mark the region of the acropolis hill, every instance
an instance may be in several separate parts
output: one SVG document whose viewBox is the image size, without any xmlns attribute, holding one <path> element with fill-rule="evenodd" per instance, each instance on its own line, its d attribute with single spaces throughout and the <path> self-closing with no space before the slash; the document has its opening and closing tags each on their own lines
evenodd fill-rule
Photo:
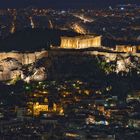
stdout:
<svg viewBox="0 0 140 140">
<path fill-rule="evenodd" d="M 1 51 L 0 54 L 0 81 L 4 81 L 11 80 L 21 79 L 27 82 L 34 81 L 40 81 L 45 80 L 51 77 L 57 78 L 62 76 L 62 78 L 72 76 L 87 76 L 94 73 L 95 69 L 97 69 L 94 63 L 97 63 L 97 58 L 106 62 L 106 63 L 115 62 L 115 72 L 126 71 L 128 66 L 133 63 L 130 59 L 130 52 L 132 56 L 137 57 L 137 61 L 139 64 L 140 57 L 140 53 L 136 53 L 139 51 L 139 46 L 123 45 L 116 46 L 115 49 L 102 46 L 102 36 L 94 35 L 87 35 L 73 36 L 75 37 L 69 36 L 64 36 L 60 35 L 59 47 L 52 45 L 56 43 L 50 43 L 50 39 L 46 44 L 47 46 L 42 47 L 42 50 L 35 49 L 24 51 L 19 51 L 15 49 L 7 52 Z M 25 48 L 30 47 L 29 45 Z"/>
</svg>

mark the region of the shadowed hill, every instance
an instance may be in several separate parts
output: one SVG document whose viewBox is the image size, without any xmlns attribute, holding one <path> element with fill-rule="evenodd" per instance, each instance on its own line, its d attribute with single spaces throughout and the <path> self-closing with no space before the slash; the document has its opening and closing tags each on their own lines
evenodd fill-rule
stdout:
<svg viewBox="0 0 140 140">
<path fill-rule="evenodd" d="M 11 34 L 6 38 L 2 40 L 0 40 L 0 51 L 13 51 L 11 50 L 23 52 L 26 51 L 35 51 L 43 49 L 43 48 L 47 50 L 50 48 L 50 44 L 56 46 L 60 45 L 60 36 L 64 36 L 62 35 L 69 36 L 73 36 L 77 35 L 77 33 L 69 31 L 65 31 L 56 29 L 28 29 L 28 28 L 21 31 L 18 31 L 13 34 Z"/>
</svg>

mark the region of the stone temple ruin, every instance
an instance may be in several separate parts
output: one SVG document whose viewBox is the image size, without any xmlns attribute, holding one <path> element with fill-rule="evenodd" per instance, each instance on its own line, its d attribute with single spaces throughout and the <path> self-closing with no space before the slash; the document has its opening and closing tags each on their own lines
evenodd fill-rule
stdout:
<svg viewBox="0 0 140 140">
<path fill-rule="evenodd" d="M 102 36 L 86 35 L 82 36 L 81 34 L 81 36 L 71 37 L 61 37 L 61 43 L 60 48 L 71 49 L 81 49 L 93 47 L 101 47 L 101 44 Z"/>
</svg>

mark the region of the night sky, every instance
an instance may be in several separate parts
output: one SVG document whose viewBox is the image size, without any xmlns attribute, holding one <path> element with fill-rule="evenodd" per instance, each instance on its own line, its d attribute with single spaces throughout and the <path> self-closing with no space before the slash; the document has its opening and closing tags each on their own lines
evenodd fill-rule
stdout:
<svg viewBox="0 0 140 140">
<path fill-rule="evenodd" d="M 0 7 L 30 7 L 28 6 L 42 7 L 59 8 L 83 8 L 81 7 L 85 8 L 104 7 L 111 5 L 114 6 L 118 4 L 126 4 L 131 3 L 136 4 L 140 4 L 140 0 L 0 0 Z"/>
</svg>

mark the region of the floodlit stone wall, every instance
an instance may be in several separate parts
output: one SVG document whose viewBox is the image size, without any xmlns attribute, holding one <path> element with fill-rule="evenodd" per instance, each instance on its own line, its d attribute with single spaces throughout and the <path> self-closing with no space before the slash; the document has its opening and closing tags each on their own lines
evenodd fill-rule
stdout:
<svg viewBox="0 0 140 140">
<path fill-rule="evenodd" d="M 12 58 L 18 60 L 18 62 L 19 62 L 24 65 L 26 64 L 30 64 L 35 62 L 36 60 L 42 58 L 43 57 L 47 57 L 48 56 L 48 52 L 46 51 L 42 51 L 38 52 L 30 53 L 26 53 L 12 52 L 1 52 L 0 55 L 0 61 L 1 61 L 7 58 Z"/>
</svg>

